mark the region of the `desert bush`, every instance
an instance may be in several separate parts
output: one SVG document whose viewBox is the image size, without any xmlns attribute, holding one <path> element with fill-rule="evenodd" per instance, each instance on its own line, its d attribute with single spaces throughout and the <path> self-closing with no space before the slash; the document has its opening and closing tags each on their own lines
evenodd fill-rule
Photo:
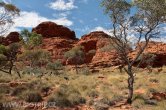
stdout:
<svg viewBox="0 0 166 110">
<path fill-rule="evenodd" d="M 99 96 L 99 92 L 96 90 L 94 89 L 90 91 L 86 94 L 90 97 L 93 98 L 95 98 Z"/>
<path fill-rule="evenodd" d="M 74 105 L 85 104 L 86 103 L 86 99 L 80 96 L 80 94 L 77 94 L 73 93 L 74 94 L 70 94 L 68 97 L 69 100 L 72 105 Z"/>
<path fill-rule="evenodd" d="M 42 97 L 38 92 L 34 92 L 28 91 L 23 94 L 23 99 L 27 102 L 41 102 L 42 101 Z"/>
<path fill-rule="evenodd" d="M 11 96 L 17 96 L 22 94 L 24 90 L 25 91 L 28 89 L 24 86 L 19 86 L 15 88 L 14 88 L 11 93 Z"/>
<path fill-rule="evenodd" d="M 11 89 L 8 85 L 1 85 L 0 88 L 0 94 L 9 94 Z"/>
<path fill-rule="evenodd" d="M 54 95 L 49 98 L 48 102 L 55 102 L 56 106 L 61 107 L 70 107 L 72 106 L 86 103 L 86 99 L 82 97 L 80 93 L 75 89 L 71 86 L 69 85 L 62 84 L 62 86 L 61 84 L 58 90 Z"/>
<path fill-rule="evenodd" d="M 53 95 L 55 96 L 51 96 L 48 100 L 48 103 L 54 103 L 53 107 L 54 106 L 63 107 L 70 107 L 71 105 L 70 101 L 67 99 L 67 97 L 57 94 Z M 52 105 L 51 104 L 51 106 L 52 106 Z"/>
<path fill-rule="evenodd" d="M 47 85 L 41 85 L 40 89 L 41 93 L 42 93 L 46 96 L 47 96 L 49 91 L 51 88 L 51 86 Z"/>
<path fill-rule="evenodd" d="M 106 104 L 104 104 L 100 102 L 95 102 L 94 106 L 95 110 L 108 110 L 109 108 L 110 107 Z"/>
<path fill-rule="evenodd" d="M 133 101 L 132 106 L 136 109 L 141 109 L 145 104 L 144 99 L 137 99 Z"/>
<path fill-rule="evenodd" d="M 60 60 L 56 60 L 55 62 L 49 62 L 46 67 L 47 69 L 51 71 L 51 75 L 53 72 L 53 74 L 58 75 L 61 73 L 58 71 L 63 69 L 63 66 Z"/>
<path fill-rule="evenodd" d="M 45 85 L 46 85 L 42 80 L 38 79 L 33 79 L 35 80 L 30 81 L 28 85 L 27 86 L 28 89 L 32 90 L 36 90 L 40 91 L 41 87 Z"/>
<path fill-rule="evenodd" d="M 115 104 L 115 102 L 111 100 L 107 97 L 105 97 L 99 100 L 99 101 L 104 104 L 106 104 L 110 106 L 116 105 Z"/>
<path fill-rule="evenodd" d="M 39 34 L 32 32 L 32 33 L 27 30 L 27 29 L 23 29 L 25 30 L 22 30 L 20 34 L 20 38 L 22 38 L 22 43 L 23 43 L 25 48 L 30 49 L 35 47 L 36 46 L 40 46 L 38 45 L 42 44 L 42 36 Z"/>
<path fill-rule="evenodd" d="M 115 92 L 111 98 L 111 100 L 115 102 L 122 101 L 124 97 L 123 96 L 116 93 Z"/>
<path fill-rule="evenodd" d="M 81 68 L 79 69 L 80 73 L 80 74 L 89 75 L 90 73 L 90 69 L 87 67 L 83 67 L 85 68 Z"/>
<path fill-rule="evenodd" d="M 28 61 L 29 64 L 31 68 L 38 67 L 44 66 L 43 65 L 48 63 L 50 59 L 50 54 L 48 52 L 41 49 L 33 49 L 31 50 L 27 50 L 19 56 L 19 60 L 26 63 Z"/>
<path fill-rule="evenodd" d="M 159 80 L 154 78 L 150 78 L 149 81 L 152 83 L 159 83 Z"/>
<path fill-rule="evenodd" d="M 91 106 L 93 105 L 95 101 L 93 99 L 89 99 L 91 100 L 87 101 L 87 103 L 90 107 Z"/>
<path fill-rule="evenodd" d="M 82 46 L 78 46 L 74 47 L 70 50 L 65 53 L 64 56 L 66 59 L 71 60 L 74 62 L 76 71 L 76 74 L 78 74 L 78 64 L 82 64 L 84 61 L 84 56 L 85 52 L 84 54 L 83 49 L 85 47 Z"/>
<path fill-rule="evenodd" d="M 165 100 L 160 102 L 159 101 L 158 106 L 155 107 L 153 106 L 152 110 L 166 110 L 166 101 Z"/>
</svg>

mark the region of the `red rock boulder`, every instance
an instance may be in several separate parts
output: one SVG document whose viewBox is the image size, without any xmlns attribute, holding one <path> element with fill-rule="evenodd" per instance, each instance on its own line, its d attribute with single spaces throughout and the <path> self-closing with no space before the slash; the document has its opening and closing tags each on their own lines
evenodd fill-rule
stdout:
<svg viewBox="0 0 166 110">
<path fill-rule="evenodd" d="M 32 29 L 32 32 L 36 32 L 37 34 L 41 34 L 42 36 L 46 38 L 57 37 L 62 37 L 72 39 L 76 39 L 75 32 L 70 30 L 70 29 L 61 25 L 57 25 L 56 23 L 52 22 L 43 22 L 41 23 L 36 27 Z"/>
<path fill-rule="evenodd" d="M 13 32 L 9 33 L 6 37 L 1 37 L 0 40 L 0 44 L 2 44 L 6 46 L 12 43 L 15 43 L 20 41 L 20 36 L 18 32 Z"/>
</svg>

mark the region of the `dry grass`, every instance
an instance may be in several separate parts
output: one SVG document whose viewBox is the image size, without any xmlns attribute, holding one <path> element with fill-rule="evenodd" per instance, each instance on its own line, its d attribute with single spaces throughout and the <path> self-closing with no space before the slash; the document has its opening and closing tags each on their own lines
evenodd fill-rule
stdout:
<svg viewBox="0 0 166 110">
<path fill-rule="evenodd" d="M 62 98 L 68 98 L 65 100 L 70 101 L 69 103 L 73 105 L 76 104 L 80 104 L 83 99 L 86 100 L 87 104 L 93 107 L 95 102 L 95 101 L 99 101 L 101 99 L 106 97 L 112 101 L 117 103 L 126 99 L 128 91 L 127 90 L 127 74 L 123 72 L 124 73 L 119 73 L 119 70 L 114 69 L 110 68 L 101 69 L 99 73 L 90 73 L 86 74 L 85 71 L 81 74 L 77 74 L 76 75 L 74 70 L 68 68 L 64 70 L 63 74 L 57 75 L 51 75 L 47 74 L 42 77 L 39 77 L 36 75 L 23 74 L 21 79 L 15 74 L 11 76 L 7 74 L 3 73 L 0 74 L 0 88 L 1 86 L 0 95 L 3 97 L 8 94 L 9 96 L 9 101 L 10 99 L 10 95 L 17 98 L 17 100 L 23 100 L 21 97 L 29 91 L 36 92 L 39 94 L 42 94 L 42 91 L 47 89 L 48 87 L 48 96 L 42 96 L 42 97 L 44 101 L 55 100 L 57 99 L 62 100 Z M 134 85 L 135 92 L 134 90 L 135 97 L 139 95 L 140 95 L 144 98 L 139 98 L 135 99 L 132 105 L 136 110 L 166 110 L 166 101 L 162 101 L 158 102 L 156 106 L 151 106 L 146 104 L 144 99 L 149 98 L 152 92 L 166 92 L 166 67 L 163 67 L 163 71 L 159 73 L 156 73 L 157 69 L 153 69 L 153 73 L 148 73 L 147 70 L 139 69 L 136 70 L 136 77 Z M 62 85 L 66 85 L 64 90 L 61 91 L 65 91 L 65 96 L 61 97 L 57 97 L 57 95 L 55 95 L 60 88 L 62 89 Z M 23 85 L 19 85 L 15 87 L 10 87 L 9 82 L 24 82 L 27 84 Z M 1 102 L 6 100 L 7 99 L 1 98 Z"/>
</svg>

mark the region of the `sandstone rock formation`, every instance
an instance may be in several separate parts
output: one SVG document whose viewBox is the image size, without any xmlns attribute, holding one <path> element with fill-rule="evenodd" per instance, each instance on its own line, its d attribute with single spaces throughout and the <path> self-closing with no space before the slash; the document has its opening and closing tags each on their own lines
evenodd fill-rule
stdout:
<svg viewBox="0 0 166 110">
<path fill-rule="evenodd" d="M 6 46 L 12 43 L 19 42 L 20 41 L 19 34 L 18 32 L 12 32 L 8 34 L 7 37 L 1 37 L 0 40 L 0 44 L 2 44 Z"/>
<path fill-rule="evenodd" d="M 116 51 L 114 49 L 107 51 L 105 51 L 101 50 L 107 46 L 108 46 L 112 45 L 110 43 L 110 36 L 105 33 L 101 31 L 95 31 L 97 32 L 92 32 L 88 34 L 83 36 L 76 45 L 80 45 L 84 47 L 84 51 L 86 54 L 85 59 L 85 63 L 89 63 L 94 66 L 100 66 L 104 67 L 108 66 L 115 65 L 119 64 L 120 61 L 119 61 Z M 93 51 L 95 53 L 90 53 Z"/>
<path fill-rule="evenodd" d="M 98 31 L 92 32 L 83 36 L 82 36 L 80 40 L 77 39 L 74 31 L 72 31 L 66 27 L 59 25 L 56 24 L 52 22 L 44 22 L 40 24 L 37 27 L 33 28 L 33 32 L 35 32 L 42 35 L 43 37 L 43 43 L 41 46 L 42 49 L 49 51 L 51 55 L 53 60 L 57 60 L 59 59 L 65 64 L 75 64 L 71 62 L 73 61 L 69 61 L 64 58 L 64 53 L 71 49 L 72 47 L 77 46 L 84 46 L 83 50 L 85 54 L 84 59 L 84 63 L 87 64 L 91 65 L 93 67 L 102 67 L 115 66 L 121 64 L 121 60 L 120 60 L 116 51 L 112 48 L 111 47 L 111 42 L 112 38 L 110 38 L 110 36 L 105 33 L 101 31 Z M 157 67 L 158 67 L 162 66 L 166 64 L 166 43 L 158 42 L 149 42 L 149 44 L 145 50 L 144 54 L 148 53 L 153 54 L 156 56 L 152 66 Z M 0 44 L 7 45 L 12 44 L 10 43 L 18 42 L 20 41 L 18 32 L 11 32 L 6 38 L 1 36 L 0 40 Z M 138 50 L 138 46 L 134 51 L 128 54 L 131 58 L 131 60 L 136 56 L 139 49 Z M 145 44 L 144 43 L 143 41 L 140 45 L 141 45 Z M 143 67 L 147 66 L 145 63 Z"/>
<path fill-rule="evenodd" d="M 59 25 L 55 24 L 57 23 L 51 22 L 43 22 L 41 23 L 37 26 L 38 27 L 33 28 L 32 32 L 36 32 L 37 34 L 41 34 L 43 37 L 43 43 L 41 47 L 43 49 L 49 51 L 51 55 L 53 60 L 61 60 L 65 65 L 65 61 L 66 59 L 64 57 L 64 53 L 71 49 L 77 41 L 77 39 L 75 35 L 75 33 L 76 32 L 72 31 L 66 27 Z"/>
<path fill-rule="evenodd" d="M 49 51 L 51 55 L 53 60 L 58 60 L 58 59 L 62 61 L 63 65 L 64 64 L 66 63 L 66 59 L 64 57 L 64 53 L 71 49 L 73 46 L 77 41 L 78 40 L 68 39 L 67 39 L 59 37 L 54 37 L 50 38 L 45 38 L 43 39 L 43 43 L 41 47 L 42 47 L 42 49 Z"/>
<path fill-rule="evenodd" d="M 166 59 L 165 61 L 166 57 L 166 43 L 158 42 L 151 41 L 150 43 L 149 41 L 149 43 L 143 54 L 151 54 L 155 55 L 155 59 L 153 61 L 151 66 L 156 67 L 160 67 L 164 65 L 166 65 Z M 129 54 L 131 57 L 131 59 L 134 58 L 138 51 L 138 49 L 139 51 L 138 46 L 133 52 Z M 141 65 L 141 67 L 145 67 L 148 65 L 146 64 L 145 63 Z M 140 46 L 144 45 L 144 42 L 142 42 L 139 44 Z"/>
<path fill-rule="evenodd" d="M 63 37 L 71 39 L 76 39 L 75 33 L 76 32 L 72 31 L 66 27 L 65 27 L 61 25 L 57 25 L 56 23 L 52 22 L 43 22 L 36 27 L 32 29 L 32 31 L 38 33 L 36 34 L 41 34 L 42 36 L 46 38 L 55 37 Z"/>
</svg>

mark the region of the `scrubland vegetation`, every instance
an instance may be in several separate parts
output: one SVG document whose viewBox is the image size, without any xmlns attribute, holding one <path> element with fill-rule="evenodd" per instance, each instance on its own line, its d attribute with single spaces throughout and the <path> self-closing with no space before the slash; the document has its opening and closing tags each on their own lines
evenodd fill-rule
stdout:
<svg viewBox="0 0 166 110">
<path fill-rule="evenodd" d="M 21 103 L 19 102 L 32 103 L 40 103 L 42 102 L 55 104 L 56 105 L 42 107 L 44 106 L 39 107 L 39 109 L 43 108 L 47 109 L 64 108 L 73 108 L 77 106 L 85 107 L 90 108 L 96 110 L 104 110 L 109 108 L 111 110 L 117 110 L 121 108 L 123 110 L 127 109 L 140 110 L 166 110 L 166 102 L 163 97 L 163 99 L 159 101 L 155 99 L 151 99 L 152 97 L 152 93 L 157 92 L 165 92 L 166 87 L 165 82 L 166 84 L 165 76 L 166 78 L 166 70 L 163 66 L 163 71 L 159 73 L 157 72 L 157 68 L 153 69 L 153 73 L 148 73 L 148 70 L 140 69 L 136 69 L 138 73 L 134 84 L 135 88 L 134 89 L 134 94 L 133 101 L 132 105 L 125 105 L 126 100 L 127 96 L 127 81 L 126 83 L 127 78 L 124 73 L 120 73 L 118 69 L 110 68 L 100 69 L 100 73 L 95 73 L 87 72 L 89 73 L 81 72 L 76 75 L 74 68 L 67 67 L 59 74 L 52 74 L 51 76 L 47 74 L 40 78 L 38 74 L 31 75 L 26 70 L 24 74 L 21 73 L 22 78 L 20 79 L 17 74 L 13 74 L 13 76 L 3 73 L 1 73 L 0 78 L 0 94 L 1 100 L 0 98 L 1 103 L 8 102 L 14 102 Z M 16 110 L 19 108 L 11 108 Z M 21 109 L 25 109 L 22 106 Z"/>
<path fill-rule="evenodd" d="M 122 63 L 119 69 L 112 66 L 105 68 L 90 68 L 88 64 L 82 63 L 86 54 L 84 52 L 84 47 L 80 46 L 76 46 L 65 52 L 64 57 L 66 61 L 74 61 L 73 66 L 66 65 L 62 63 L 63 61 L 57 59 L 53 59 L 50 53 L 41 48 L 43 39 L 43 36 L 34 32 L 30 32 L 25 29 L 20 34 L 20 42 L 4 45 L 0 44 L 0 110 L 44 109 L 55 109 L 66 110 L 70 109 L 103 110 L 159 110 L 166 110 L 166 68 L 165 66 L 158 68 L 152 68 L 152 61 L 155 55 L 151 54 L 145 54 L 144 51 L 151 39 L 157 38 L 160 32 L 159 27 L 166 22 L 165 12 L 166 6 L 164 0 L 136 0 L 132 1 L 118 0 L 103 0 L 102 5 L 111 19 L 113 27 L 113 36 L 110 38 L 111 48 L 105 48 L 101 51 L 107 51 L 107 49 L 115 49 L 119 58 Z M 0 22 L 0 27 L 1 29 L 0 34 L 2 37 L 9 28 L 13 21 L 13 17 L 16 17 L 20 11 L 15 6 L 10 4 L 0 3 L 0 7 L 4 13 L 1 17 Z M 137 39 L 134 42 L 129 39 L 130 35 L 129 30 L 133 30 Z M 136 63 L 141 64 L 139 63 L 146 60 L 147 62 L 146 68 L 136 68 L 140 65 L 135 66 Z M 128 53 L 132 52 L 134 47 L 137 49 L 134 58 L 131 58 Z M 96 50 L 90 50 L 87 54 L 94 54 Z M 130 11 L 134 8 L 138 9 L 133 13 Z M 142 38 L 145 42 L 141 45 Z"/>
</svg>

